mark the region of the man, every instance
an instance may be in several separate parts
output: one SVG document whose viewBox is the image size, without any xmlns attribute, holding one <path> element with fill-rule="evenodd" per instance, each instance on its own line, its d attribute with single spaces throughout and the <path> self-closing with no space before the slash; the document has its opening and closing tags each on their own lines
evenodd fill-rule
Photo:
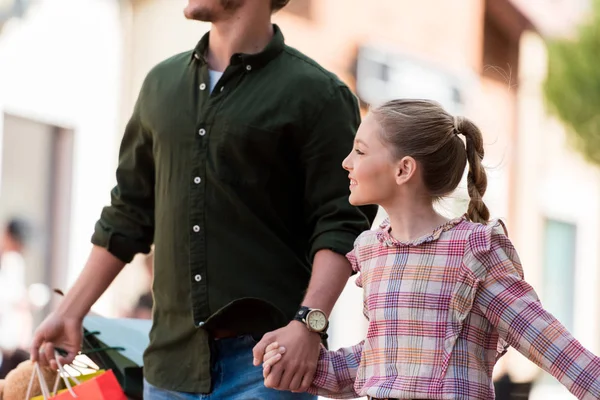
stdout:
<svg viewBox="0 0 600 400">
<path fill-rule="evenodd" d="M 312 379 L 325 326 L 309 329 L 306 322 L 294 320 L 296 313 L 303 317 L 309 311 L 327 317 L 352 271 L 343 254 L 351 249 L 356 236 L 370 226 L 375 209 L 358 210 L 348 204 L 348 179 L 339 164 L 350 150 L 359 120 L 357 101 L 342 82 L 307 57 L 285 45 L 281 31 L 270 22 L 272 13 L 285 5 L 289 0 L 189 0 L 184 14 L 190 19 L 212 22 L 212 29 L 192 51 L 179 54 L 157 65 L 146 78 L 123 139 L 112 204 L 103 211 L 92 239 L 95 246 L 81 275 L 59 307 L 38 329 L 32 348 L 33 357 L 44 364 L 52 359 L 54 345 L 69 351 L 63 362 L 71 361 L 81 344 L 81 319 L 122 268 L 137 252 L 147 252 L 154 240 L 153 321 L 149 346 L 144 356 L 145 399 L 185 398 L 236 399 L 313 399 L 305 393 L 280 392 L 264 387 L 261 368 L 253 367 L 252 348 L 264 333 L 271 331 L 274 338 L 289 350 L 275 373 L 277 389 L 304 391 Z"/>
</svg>

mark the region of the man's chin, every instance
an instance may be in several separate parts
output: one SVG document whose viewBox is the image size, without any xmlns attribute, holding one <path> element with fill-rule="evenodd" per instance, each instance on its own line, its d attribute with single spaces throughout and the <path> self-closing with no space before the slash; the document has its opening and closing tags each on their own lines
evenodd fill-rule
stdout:
<svg viewBox="0 0 600 400">
<path fill-rule="evenodd" d="M 206 22 L 211 22 L 212 20 L 211 11 L 207 10 L 200 9 L 188 6 L 188 7 L 184 8 L 183 13 L 186 19 L 191 20 Z"/>
</svg>

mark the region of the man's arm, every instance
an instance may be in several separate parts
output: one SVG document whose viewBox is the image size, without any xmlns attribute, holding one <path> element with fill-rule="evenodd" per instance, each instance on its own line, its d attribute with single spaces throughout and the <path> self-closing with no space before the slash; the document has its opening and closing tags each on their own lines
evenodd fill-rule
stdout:
<svg viewBox="0 0 600 400">
<path fill-rule="evenodd" d="M 93 246 L 88 259 L 83 270 L 72 287 L 67 293 L 55 311 L 58 314 L 73 318 L 83 319 L 101 295 L 105 292 L 108 287 L 124 267 L 125 263 L 114 256 L 107 249 L 97 246 Z"/>
<path fill-rule="evenodd" d="M 302 145 L 301 157 L 305 178 L 305 221 L 311 232 L 309 256 L 313 261 L 312 276 L 302 305 L 322 309 L 328 316 L 353 271 L 344 255 L 352 249 L 356 237 L 363 231 L 369 229 L 376 213 L 376 207 L 356 208 L 349 204 L 349 181 L 346 173 L 341 166 L 342 161 L 352 149 L 355 134 L 360 121 L 357 101 L 347 87 L 341 85 L 333 88 L 313 127 L 308 128 L 310 134 Z M 281 390 L 306 391 L 312 382 L 318 361 L 320 338 L 319 334 L 309 331 L 305 325 L 297 321 L 292 321 L 285 327 L 265 335 L 254 349 L 254 365 L 259 365 L 262 360 L 266 346 L 275 341 L 287 348 L 284 358 L 274 366 L 265 382 L 266 386 Z"/>
<path fill-rule="evenodd" d="M 132 116 L 126 128 L 120 148 L 119 161 L 116 174 L 117 184 L 111 194 L 111 205 L 104 208 L 92 238 L 93 248 L 86 264 L 75 283 L 55 311 L 49 315 L 36 331 L 32 342 L 31 355 L 33 361 L 38 361 L 43 365 L 50 364 L 53 368 L 57 367 L 54 357 L 54 350 L 56 346 L 68 352 L 67 356 L 58 358 L 64 364 L 69 364 L 81 348 L 82 336 L 82 322 L 84 317 L 126 264 L 139 252 L 148 252 L 153 239 L 154 225 L 154 161 L 150 134 L 144 130 L 141 120 L 142 89 Z"/>
<path fill-rule="evenodd" d="M 352 273 L 352 269 L 349 261 L 344 256 L 329 250 L 319 250 L 314 259 L 312 273 L 309 285 L 302 305 L 323 310 L 329 316 L 337 300 L 341 294 L 348 280 Z"/>
</svg>

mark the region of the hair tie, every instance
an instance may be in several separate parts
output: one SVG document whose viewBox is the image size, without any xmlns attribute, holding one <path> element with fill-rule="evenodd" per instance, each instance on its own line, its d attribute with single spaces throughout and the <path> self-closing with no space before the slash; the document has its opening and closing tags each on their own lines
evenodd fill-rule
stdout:
<svg viewBox="0 0 600 400">
<path fill-rule="evenodd" d="M 453 119 L 454 126 L 453 127 L 454 133 L 457 135 L 461 133 L 458 127 L 458 117 L 456 116 L 454 116 Z"/>
</svg>

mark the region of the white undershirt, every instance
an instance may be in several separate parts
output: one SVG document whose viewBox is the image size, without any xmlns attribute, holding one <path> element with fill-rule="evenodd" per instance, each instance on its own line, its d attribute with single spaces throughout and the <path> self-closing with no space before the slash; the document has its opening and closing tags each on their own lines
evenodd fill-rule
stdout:
<svg viewBox="0 0 600 400">
<path fill-rule="evenodd" d="M 210 94 L 213 91 L 217 83 L 223 74 L 223 72 L 216 71 L 212 70 L 209 69 L 209 80 Z"/>
</svg>

